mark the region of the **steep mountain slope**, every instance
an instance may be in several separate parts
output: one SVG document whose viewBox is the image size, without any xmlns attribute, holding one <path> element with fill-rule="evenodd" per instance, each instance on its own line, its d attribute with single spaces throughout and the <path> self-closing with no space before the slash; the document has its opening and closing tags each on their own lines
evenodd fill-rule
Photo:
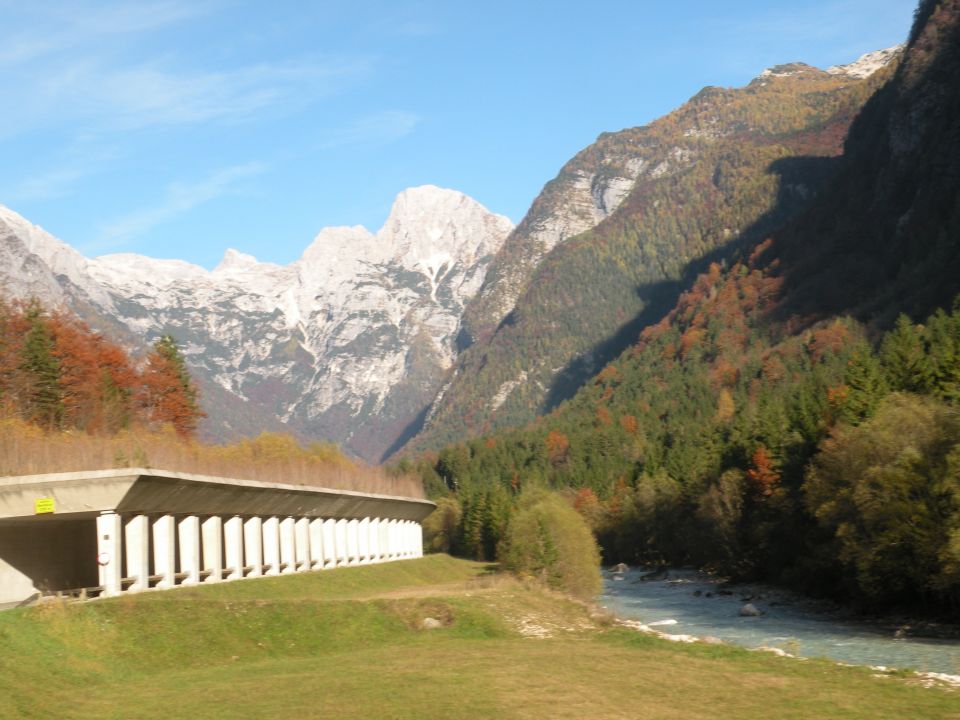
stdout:
<svg viewBox="0 0 960 720">
<path fill-rule="evenodd" d="M 284 267 L 258 262 L 253 257 L 230 250 L 213 272 L 178 260 L 156 260 L 134 255 L 111 255 L 90 261 L 6 209 L 0 216 L 0 246 L 7 255 L 2 285 L 10 296 L 33 294 L 49 301 L 90 308 L 96 325 L 114 321 L 134 336 L 150 340 L 167 331 L 175 335 L 213 403 L 208 405 L 207 435 L 223 437 L 281 423 L 306 437 L 332 439 L 363 458 L 375 461 L 396 442 L 433 397 L 455 354 L 454 344 L 464 306 L 481 285 L 488 263 L 513 225 L 460 193 L 428 186 L 401 192 L 384 227 L 375 235 L 361 227 L 324 229 L 296 263 Z"/>
<path fill-rule="evenodd" d="M 888 77 L 899 48 L 868 55 L 853 64 L 823 71 L 798 63 L 769 69 L 743 89 L 706 88 L 680 109 L 650 125 L 605 135 L 572 160 L 546 188 L 498 254 L 477 299 L 467 309 L 465 325 L 475 343 L 458 360 L 450 382 L 432 408 L 426 425 L 410 449 L 433 448 L 453 439 L 525 422 L 557 405 L 632 341 L 643 326 L 659 319 L 675 301 L 680 288 L 714 259 L 726 257 L 738 247 L 758 241 L 803 208 L 829 175 L 851 121 L 870 94 Z"/>
<path fill-rule="evenodd" d="M 960 75 L 960 15 L 957 2 L 921 2 L 907 60 L 893 81 L 870 99 L 851 130 L 841 170 L 821 199 L 803 219 L 775 237 L 769 262 L 779 262 L 786 285 L 781 317 L 792 315 L 816 318 L 847 312 L 880 326 L 889 326 L 897 313 L 906 312 L 918 320 L 937 307 L 948 307 L 957 292 L 960 275 Z"/>
<path fill-rule="evenodd" d="M 714 263 L 689 286 L 667 315 L 556 411 L 526 426 L 446 448 L 421 468 L 440 487 L 455 487 L 463 515 L 457 538 L 463 551 L 482 556 L 495 546 L 515 493 L 527 483 L 577 488 L 576 503 L 600 535 L 608 559 L 697 562 L 742 575 L 759 575 L 873 605 L 914 604 L 928 611 L 937 604 L 953 613 L 960 595 L 960 550 L 955 541 L 960 520 L 958 484 L 960 375 L 960 305 L 944 313 L 960 290 L 960 0 L 921 3 L 906 57 L 889 82 L 870 99 L 853 125 L 834 173 L 806 209 L 762 242 L 739 251 L 728 269 Z M 903 310 L 912 313 L 919 326 L 901 319 L 891 331 L 891 319 Z"/>
</svg>

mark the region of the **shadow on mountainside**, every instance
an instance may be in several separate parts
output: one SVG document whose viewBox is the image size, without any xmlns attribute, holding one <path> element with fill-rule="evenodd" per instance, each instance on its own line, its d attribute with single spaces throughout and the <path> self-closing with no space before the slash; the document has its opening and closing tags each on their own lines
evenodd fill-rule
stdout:
<svg viewBox="0 0 960 720">
<path fill-rule="evenodd" d="M 766 171 L 779 176 L 778 196 L 772 208 L 727 243 L 706 253 L 685 266 L 678 281 L 664 280 L 638 286 L 635 291 L 644 306 L 640 313 L 619 327 L 615 333 L 573 359 L 556 375 L 537 414 L 546 414 L 571 397 L 600 370 L 637 342 L 643 329 L 660 321 L 673 309 L 682 293 L 691 286 L 698 275 L 706 271 L 712 263 L 728 264 L 746 248 L 750 248 L 805 213 L 836 172 L 843 157 L 815 156 L 799 156 L 780 159 L 770 164 Z M 798 200 L 798 193 L 810 195 L 806 200 Z M 817 188 L 815 192 L 809 193 L 809 187 Z"/>
<path fill-rule="evenodd" d="M 406 444 L 410 440 L 417 435 L 424 426 L 433 403 L 431 402 L 426 404 L 402 430 L 395 441 L 382 453 L 377 462 L 381 464 L 387 462 L 393 454 L 401 450 Z"/>
<path fill-rule="evenodd" d="M 918 64 L 914 55 L 894 80 L 870 98 L 850 129 L 841 168 L 802 218 L 777 234 L 765 260 L 779 260 L 784 281 L 783 301 L 775 319 L 800 318 L 806 324 L 834 315 L 848 313 L 878 329 L 890 326 L 901 311 L 919 320 L 940 307 L 949 307 L 960 287 L 960 125 L 960 84 L 960 21 L 938 41 L 928 40 L 928 65 Z"/>
</svg>

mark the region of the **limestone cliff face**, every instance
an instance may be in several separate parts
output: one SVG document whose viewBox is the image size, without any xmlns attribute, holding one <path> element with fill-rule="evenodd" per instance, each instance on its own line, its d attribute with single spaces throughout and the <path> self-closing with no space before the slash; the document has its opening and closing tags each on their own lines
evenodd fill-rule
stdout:
<svg viewBox="0 0 960 720">
<path fill-rule="evenodd" d="M 374 461 L 404 437 L 405 430 L 432 399 L 455 356 L 455 342 L 465 304 L 480 288 L 487 266 L 513 225 L 461 193 L 428 186 L 401 192 L 384 227 L 375 234 L 361 227 L 323 229 L 299 260 L 288 266 L 271 265 L 230 249 L 213 272 L 181 261 L 120 254 L 89 260 L 9 210 L 0 212 L 0 252 L 5 254 L 1 279 L 8 295 L 35 295 L 52 303 L 84 307 L 97 324 L 114 323 L 147 342 L 168 331 L 176 337 L 205 391 L 209 416 L 204 432 L 216 438 L 283 425 L 306 437 L 334 440 L 362 458 Z"/>
</svg>

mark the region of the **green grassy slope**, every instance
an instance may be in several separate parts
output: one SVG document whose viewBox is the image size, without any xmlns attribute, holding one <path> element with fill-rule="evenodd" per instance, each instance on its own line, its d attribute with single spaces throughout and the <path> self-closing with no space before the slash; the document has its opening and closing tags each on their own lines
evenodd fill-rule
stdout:
<svg viewBox="0 0 960 720">
<path fill-rule="evenodd" d="M 485 565 L 435 555 L 421 560 L 119 598 L 80 605 L 50 605 L 0 614 L 0 718 L 338 717 L 443 718 L 625 717 L 664 718 L 764 717 L 803 718 L 957 717 L 958 695 L 941 690 L 921 688 L 902 678 L 875 679 L 867 669 L 844 668 L 820 661 L 796 661 L 726 647 L 672 644 L 618 628 L 581 605 L 489 573 Z M 444 626 L 430 631 L 419 627 L 426 616 L 438 619 Z"/>
</svg>

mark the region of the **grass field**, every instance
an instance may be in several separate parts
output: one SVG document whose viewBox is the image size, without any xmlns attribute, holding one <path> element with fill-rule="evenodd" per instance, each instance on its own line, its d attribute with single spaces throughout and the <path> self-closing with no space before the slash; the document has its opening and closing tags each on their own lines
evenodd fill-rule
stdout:
<svg viewBox="0 0 960 720">
<path fill-rule="evenodd" d="M 824 661 L 800 661 L 722 646 L 674 644 L 614 626 L 610 619 L 582 605 L 495 574 L 483 565 L 436 555 L 419 560 L 122 597 L 83 604 L 52 604 L 0 613 L 0 718 L 31 718 L 711 718 L 960 718 L 960 692 L 922 688 L 907 676 L 875 678 L 868 669 L 839 667 Z M 426 617 L 437 619 L 443 627 L 422 629 Z"/>
</svg>

